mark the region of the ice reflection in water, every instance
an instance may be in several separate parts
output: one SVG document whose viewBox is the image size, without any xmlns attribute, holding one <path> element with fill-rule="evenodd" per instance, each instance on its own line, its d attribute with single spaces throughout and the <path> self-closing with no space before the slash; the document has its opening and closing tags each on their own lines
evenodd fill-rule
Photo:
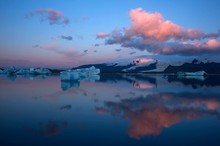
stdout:
<svg viewBox="0 0 220 146">
<path fill-rule="evenodd" d="M 29 77 L 17 77 L 12 83 L 10 77 L 0 77 L 0 115 L 1 119 L 0 126 L 0 145 L 178 145 L 182 144 L 187 145 L 220 145 L 219 139 L 220 131 L 219 119 L 220 115 L 220 78 L 217 76 L 210 76 L 202 80 L 194 78 L 181 78 L 173 76 L 166 77 L 162 76 L 130 75 L 101 75 L 99 80 L 92 81 L 86 80 L 78 82 L 61 82 L 59 76 L 43 77 L 34 77 L 34 81 Z M 171 141 L 166 137 L 173 137 Z"/>
</svg>

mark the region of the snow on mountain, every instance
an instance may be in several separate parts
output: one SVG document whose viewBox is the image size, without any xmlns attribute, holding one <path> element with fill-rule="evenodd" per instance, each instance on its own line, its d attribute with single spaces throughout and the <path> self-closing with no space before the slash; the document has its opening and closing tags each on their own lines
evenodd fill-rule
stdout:
<svg viewBox="0 0 220 146">
<path fill-rule="evenodd" d="M 112 62 L 96 64 L 83 65 L 78 67 L 72 68 L 74 69 L 83 68 L 87 68 L 93 66 L 100 69 L 101 73 L 107 73 L 124 72 L 146 72 L 151 70 L 156 69 L 157 61 L 157 60 L 151 58 L 143 57 L 135 57 L 137 58 L 133 58 L 125 59 L 115 60 Z"/>
<path fill-rule="evenodd" d="M 139 68 L 143 68 L 143 69 L 139 72 L 143 72 L 148 71 L 150 70 L 146 68 L 146 71 L 145 69 L 144 71 L 144 67 L 148 66 L 152 64 L 156 64 L 157 62 L 158 61 L 150 58 L 136 58 L 138 59 L 134 59 L 132 62 L 133 65 L 134 63 L 134 66 L 132 66 L 126 69 L 124 69 L 121 71 L 128 72 L 129 72 L 137 70 Z M 153 69 L 152 67 L 151 71 Z"/>
</svg>

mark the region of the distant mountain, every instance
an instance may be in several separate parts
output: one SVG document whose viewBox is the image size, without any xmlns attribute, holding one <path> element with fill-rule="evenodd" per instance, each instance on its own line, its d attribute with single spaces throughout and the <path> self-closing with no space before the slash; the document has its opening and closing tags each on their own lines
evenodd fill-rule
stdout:
<svg viewBox="0 0 220 146">
<path fill-rule="evenodd" d="M 202 61 L 195 59 L 194 60 L 190 62 L 189 60 L 185 61 L 176 59 L 176 60 L 168 62 L 163 61 L 165 60 L 160 59 L 159 61 L 146 56 L 140 56 L 137 58 L 133 58 L 123 59 L 117 60 L 113 62 L 95 64 L 91 64 L 83 65 L 76 67 L 75 67 L 71 69 L 90 68 L 88 67 L 94 66 L 95 68 L 99 68 L 101 73 L 167 73 L 188 72 L 193 72 L 200 71 L 204 70 L 206 73 L 211 74 L 220 74 L 220 63 L 214 62 L 211 61 L 206 59 Z M 9 73 L 12 74 L 18 71 L 20 71 L 19 70 L 13 67 L 7 67 L 9 68 L 1 69 L 0 67 L 0 74 L 4 74 L 5 71 L 8 72 L 7 69 L 8 70 L 13 73 Z M 48 70 L 53 74 L 60 74 L 61 71 L 64 71 L 64 69 L 55 69 L 43 68 L 47 70 Z M 181 65 L 179 64 L 182 63 Z M 22 69 L 25 70 L 27 69 Z"/>
<path fill-rule="evenodd" d="M 74 69 L 87 68 L 93 66 L 100 69 L 101 73 L 131 73 L 144 72 L 148 72 L 157 68 L 157 60 L 142 58 L 137 58 L 139 59 L 135 59 L 129 62 L 124 62 L 108 63 L 94 64 L 84 65 L 77 67 L 71 69 Z"/>
<path fill-rule="evenodd" d="M 144 58 L 139 58 L 135 59 L 123 61 L 120 61 L 112 63 L 91 64 L 85 65 L 84 65 L 72 68 L 73 69 L 87 68 L 93 66 L 100 69 L 101 73 L 149 73 L 168 73 L 187 72 L 194 72 L 204 70 L 206 73 L 211 74 L 220 74 L 220 63 L 208 61 L 207 60 L 203 62 L 196 59 L 195 59 L 191 62 L 186 62 L 181 65 L 178 65 L 174 66 L 174 65 L 162 66 L 160 65 L 164 62 L 158 62 L 158 61 L 154 59 Z"/>
<path fill-rule="evenodd" d="M 61 74 L 59 73 L 65 70 L 63 69 L 48 69 L 54 74 Z"/>
<path fill-rule="evenodd" d="M 165 73 L 169 73 L 184 72 L 194 72 L 204 70 L 206 73 L 211 74 L 220 74 L 220 63 L 213 62 L 209 62 L 203 63 L 205 62 L 199 62 L 199 61 L 195 59 L 190 63 L 185 63 L 179 66 L 175 66 L 169 65 L 164 71 Z"/>
</svg>

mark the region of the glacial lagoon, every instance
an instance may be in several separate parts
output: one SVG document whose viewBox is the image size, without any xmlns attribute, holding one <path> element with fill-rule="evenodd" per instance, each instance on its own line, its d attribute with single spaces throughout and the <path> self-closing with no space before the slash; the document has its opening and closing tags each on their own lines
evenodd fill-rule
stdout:
<svg viewBox="0 0 220 146">
<path fill-rule="evenodd" d="M 0 76 L 0 145 L 4 146 L 11 145 L 21 146 L 30 145 L 34 146 L 45 145 L 61 146 L 86 145 L 103 146 L 112 145 L 123 146 L 121 145 L 132 146 L 136 145 L 141 146 L 160 146 L 164 145 L 171 146 L 182 145 L 193 146 L 197 145 L 201 146 L 205 145 L 216 146 L 220 145 L 220 76 L 210 76 L 203 78 L 178 78 L 173 76 L 153 75 L 116 75 L 106 74 L 100 76 L 99 80 L 88 80 L 69 82 L 61 82 L 60 76 Z"/>
</svg>

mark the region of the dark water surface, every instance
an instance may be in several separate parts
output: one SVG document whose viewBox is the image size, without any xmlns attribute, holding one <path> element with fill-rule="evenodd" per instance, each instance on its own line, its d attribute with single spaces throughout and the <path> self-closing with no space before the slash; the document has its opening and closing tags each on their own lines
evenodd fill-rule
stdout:
<svg viewBox="0 0 220 146">
<path fill-rule="evenodd" d="M 134 145 L 141 146 L 177 146 L 192 146 L 220 146 L 220 77 L 214 76 L 203 78 L 183 78 L 158 76 L 134 75 L 102 75 L 98 81 L 61 82 L 59 76 L 43 77 L 45 76 L 31 77 L 6 77 L 4 76 L 0 77 L 0 145 L 5 146 L 9 145 L 16 146 L 40 146 L 49 145 L 54 146 L 93 145 L 107 146 L 105 145 L 126 146 Z"/>
</svg>

